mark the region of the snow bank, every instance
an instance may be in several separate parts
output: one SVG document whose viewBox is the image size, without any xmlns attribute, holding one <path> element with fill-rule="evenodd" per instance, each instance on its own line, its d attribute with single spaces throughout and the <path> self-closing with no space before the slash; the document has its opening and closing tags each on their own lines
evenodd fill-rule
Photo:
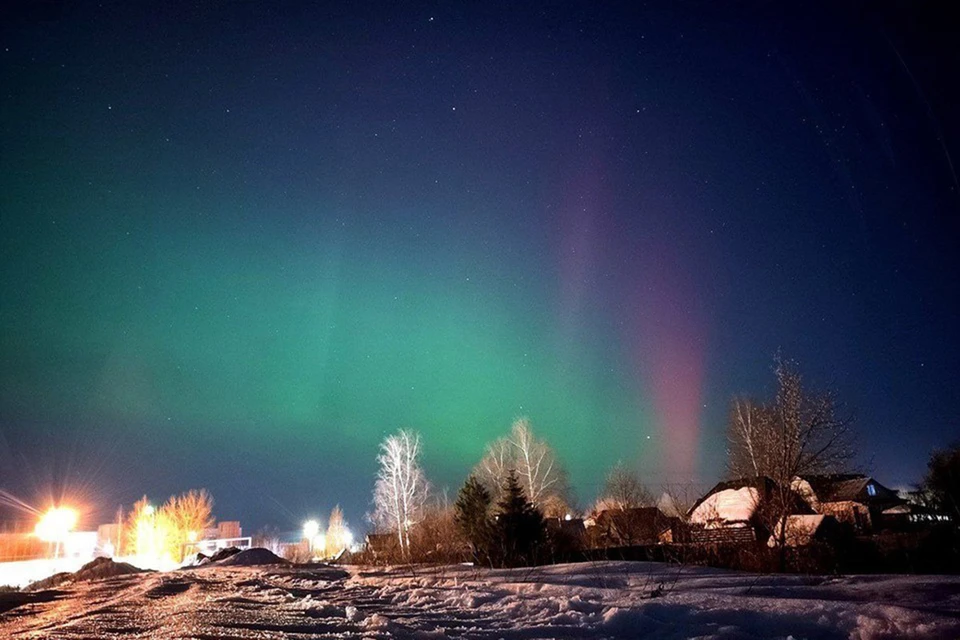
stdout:
<svg viewBox="0 0 960 640">
<path fill-rule="evenodd" d="M 44 579 L 59 573 L 72 573 L 80 569 L 85 563 L 86 558 L 58 558 L 56 559 L 40 559 L 0 563 L 0 587 L 7 586 L 23 588 L 30 584 Z"/>
<path fill-rule="evenodd" d="M 824 577 L 748 574 L 722 570 L 651 563 L 598 562 L 533 568 L 494 570 L 462 566 L 398 568 L 394 570 L 351 568 L 351 574 L 334 567 L 273 564 L 266 566 L 235 564 L 228 569 L 215 564 L 201 571 L 188 570 L 139 576 L 109 584 L 93 582 L 72 584 L 47 602 L 35 601 L 0 617 L 0 637 L 69 637 L 75 640 L 102 638 L 107 630 L 123 629 L 122 635 L 141 637 L 228 637 L 243 640 L 270 637 L 400 638 L 502 638 L 509 640 L 540 638 L 631 638 L 727 640 L 733 638 L 817 638 L 869 640 L 960 638 L 960 576 L 872 576 Z M 248 558 L 275 559 L 258 552 Z"/>
</svg>

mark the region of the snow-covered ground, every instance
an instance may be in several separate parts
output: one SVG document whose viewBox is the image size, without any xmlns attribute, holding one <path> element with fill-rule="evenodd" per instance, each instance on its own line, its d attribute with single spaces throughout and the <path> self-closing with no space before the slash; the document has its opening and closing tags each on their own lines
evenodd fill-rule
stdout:
<svg viewBox="0 0 960 640">
<path fill-rule="evenodd" d="M 23 588 L 34 582 L 44 579 L 61 572 L 74 572 L 95 558 L 91 555 L 64 557 L 53 559 L 37 559 L 15 562 L 0 562 L 0 587 L 12 587 Z M 161 560 L 136 556 L 118 556 L 114 558 L 117 562 L 127 562 L 141 568 L 167 571 L 179 568 L 177 564 L 171 561 Z"/>
<path fill-rule="evenodd" d="M 960 638 L 960 576 L 859 576 L 845 577 L 763 576 L 719 570 L 645 563 L 602 562 L 515 570 L 489 570 L 464 567 L 378 569 L 281 566 L 211 566 L 165 573 L 136 574 L 62 587 L 62 598 L 29 604 L 0 615 L 0 638 L 192 638 L 206 640 L 268 638 L 658 638 Z"/>
<path fill-rule="evenodd" d="M 75 572 L 93 558 L 87 557 L 67 557 L 69 558 L 45 559 L 37 559 L 22 561 L 0 563 L 0 586 L 6 586 L 23 588 L 31 583 L 61 572 Z"/>
</svg>

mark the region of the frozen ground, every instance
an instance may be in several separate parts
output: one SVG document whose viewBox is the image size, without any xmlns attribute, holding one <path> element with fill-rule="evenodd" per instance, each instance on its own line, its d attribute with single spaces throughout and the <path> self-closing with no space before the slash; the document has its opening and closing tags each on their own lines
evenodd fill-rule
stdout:
<svg viewBox="0 0 960 640">
<path fill-rule="evenodd" d="M 462 566 L 427 569 L 341 569 L 323 566 L 212 566 L 174 572 L 130 575 L 61 587 L 61 591 L 38 593 L 39 601 L 0 613 L 0 638 L 194 638 L 198 640 L 272 638 L 658 638 L 960 638 L 960 576 L 857 576 L 842 578 L 749 575 L 720 570 L 641 563 L 605 562 L 512 570 L 478 570 Z"/>
</svg>

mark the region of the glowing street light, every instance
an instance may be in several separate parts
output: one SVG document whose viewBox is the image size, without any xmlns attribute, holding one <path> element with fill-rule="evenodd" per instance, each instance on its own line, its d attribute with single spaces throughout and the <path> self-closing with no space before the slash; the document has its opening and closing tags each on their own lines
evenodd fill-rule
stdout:
<svg viewBox="0 0 960 640">
<path fill-rule="evenodd" d="M 41 518 L 37 524 L 35 530 L 37 537 L 46 542 L 61 542 L 66 538 L 68 533 L 76 526 L 77 520 L 77 514 L 75 510 L 62 507 L 55 507 L 47 511 Z"/>
<path fill-rule="evenodd" d="M 320 530 L 320 526 L 318 521 L 312 519 L 305 522 L 303 526 L 303 536 L 307 541 L 309 552 L 312 554 L 316 545 Z"/>
<path fill-rule="evenodd" d="M 312 541 L 318 534 L 320 530 L 320 524 L 315 520 L 309 520 L 304 523 L 303 528 L 303 537 L 307 539 Z"/>
<path fill-rule="evenodd" d="M 62 507 L 55 507 L 48 510 L 40 519 L 35 528 L 35 535 L 40 539 L 46 542 L 55 543 L 54 558 L 59 555 L 60 544 L 65 542 L 70 532 L 75 528 L 78 518 L 77 512 L 73 509 Z"/>
</svg>

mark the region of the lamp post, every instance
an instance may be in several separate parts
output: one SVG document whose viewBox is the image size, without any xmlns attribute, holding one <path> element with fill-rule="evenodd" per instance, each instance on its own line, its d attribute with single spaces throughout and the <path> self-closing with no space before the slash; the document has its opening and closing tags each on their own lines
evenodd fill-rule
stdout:
<svg viewBox="0 0 960 640">
<path fill-rule="evenodd" d="M 76 510 L 63 507 L 53 507 L 46 512 L 37 523 L 34 534 L 43 541 L 54 543 L 54 559 L 58 558 L 61 543 L 65 541 L 71 531 L 75 528 L 78 519 Z"/>
<path fill-rule="evenodd" d="M 305 522 L 303 526 L 303 535 L 306 539 L 308 543 L 308 549 L 312 557 L 315 539 L 319 533 L 320 529 L 319 523 L 315 520 L 312 519 Z"/>
</svg>

